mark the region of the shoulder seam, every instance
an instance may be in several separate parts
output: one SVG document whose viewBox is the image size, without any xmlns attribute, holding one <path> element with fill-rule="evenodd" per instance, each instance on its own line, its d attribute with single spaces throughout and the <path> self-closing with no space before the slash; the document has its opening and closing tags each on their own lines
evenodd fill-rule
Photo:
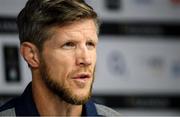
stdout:
<svg viewBox="0 0 180 117">
<path fill-rule="evenodd" d="M 98 114 L 102 115 L 115 116 L 119 116 L 120 114 L 116 111 L 109 107 L 103 105 L 97 104 L 95 104 Z"/>
<path fill-rule="evenodd" d="M 4 110 L 0 112 L 0 116 L 16 116 L 15 112 L 15 108 L 9 108 L 11 109 Z"/>
</svg>

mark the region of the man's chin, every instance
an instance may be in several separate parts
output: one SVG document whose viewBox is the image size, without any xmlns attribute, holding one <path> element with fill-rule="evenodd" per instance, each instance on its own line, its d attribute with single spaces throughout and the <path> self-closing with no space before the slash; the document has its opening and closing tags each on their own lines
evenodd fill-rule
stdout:
<svg viewBox="0 0 180 117">
<path fill-rule="evenodd" d="M 82 105 L 86 103 L 90 98 L 91 96 L 92 86 L 87 90 L 83 89 L 85 90 L 81 89 L 80 90 L 70 89 L 73 87 L 65 87 L 65 85 L 63 84 L 59 84 L 51 79 L 50 77 L 43 77 L 45 78 L 44 81 L 46 85 L 49 89 L 50 91 L 54 93 L 54 95 L 56 95 L 62 100 L 70 104 L 77 105 Z"/>
<path fill-rule="evenodd" d="M 84 94 L 80 93 L 78 94 L 74 94 L 72 93 L 67 96 L 69 97 L 63 96 L 62 98 L 62 95 L 60 96 L 59 97 L 66 102 L 70 104 L 77 105 L 82 105 L 86 103 L 91 97 L 91 92 Z"/>
</svg>

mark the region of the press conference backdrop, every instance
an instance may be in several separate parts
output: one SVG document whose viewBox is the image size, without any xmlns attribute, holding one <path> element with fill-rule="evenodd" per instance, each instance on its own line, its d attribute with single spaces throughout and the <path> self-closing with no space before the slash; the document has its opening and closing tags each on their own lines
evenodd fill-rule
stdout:
<svg viewBox="0 0 180 117">
<path fill-rule="evenodd" d="M 180 115 L 179 111 L 180 103 L 180 39 L 180 0 L 86 0 L 99 14 L 101 22 L 101 29 L 99 39 L 97 63 L 95 84 L 93 90 L 93 95 L 96 101 L 107 105 L 117 109 L 123 114 L 128 115 Z M 31 79 L 30 71 L 19 53 L 19 44 L 16 24 L 15 19 L 19 11 L 25 4 L 26 0 L 0 0 L 0 78 L 0 94 L 2 98 L 20 94 L 24 89 Z"/>
</svg>

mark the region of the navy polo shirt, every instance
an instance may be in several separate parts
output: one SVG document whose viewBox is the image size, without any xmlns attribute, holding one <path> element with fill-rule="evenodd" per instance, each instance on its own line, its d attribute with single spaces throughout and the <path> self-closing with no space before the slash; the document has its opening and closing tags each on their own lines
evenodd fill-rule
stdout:
<svg viewBox="0 0 180 117">
<path fill-rule="evenodd" d="M 7 110 L 5 109 L 15 108 L 16 117 L 17 116 L 40 116 L 38 112 L 32 97 L 32 87 L 31 82 L 26 88 L 23 94 L 19 97 L 15 98 L 8 102 L 4 105 L 1 108 L 0 106 L 0 111 Z M 98 115 L 94 102 L 91 100 L 89 101 L 85 104 L 83 106 L 82 116 L 98 116 Z"/>
</svg>

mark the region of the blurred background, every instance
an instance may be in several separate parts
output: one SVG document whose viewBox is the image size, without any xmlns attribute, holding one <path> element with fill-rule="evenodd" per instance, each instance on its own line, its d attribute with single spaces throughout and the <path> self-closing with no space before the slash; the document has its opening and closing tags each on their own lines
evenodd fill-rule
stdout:
<svg viewBox="0 0 180 117">
<path fill-rule="evenodd" d="M 86 0 L 96 11 L 99 15 L 101 22 L 101 29 L 99 37 L 98 53 L 96 73 L 96 78 L 93 91 L 94 100 L 99 103 L 104 104 L 115 109 L 124 115 L 131 116 L 138 116 L 142 115 L 147 116 L 180 116 L 180 0 Z M 19 43 L 16 22 L 16 17 L 19 12 L 24 6 L 27 0 L 0 0 L 0 105 L 13 97 L 20 95 L 26 86 L 31 80 L 30 72 L 27 65 L 19 54 Z"/>
</svg>

